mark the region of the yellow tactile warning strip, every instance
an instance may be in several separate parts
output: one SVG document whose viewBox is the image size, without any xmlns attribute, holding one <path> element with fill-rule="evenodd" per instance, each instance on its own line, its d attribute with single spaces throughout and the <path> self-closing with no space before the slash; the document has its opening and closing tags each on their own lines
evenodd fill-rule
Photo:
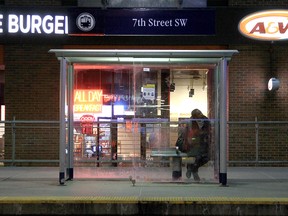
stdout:
<svg viewBox="0 0 288 216">
<path fill-rule="evenodd" d="M 208 197 L 210 198 L 202 197 L 148 197 L 105 197 L 81 196 L 77 197 L 55 196 L 49 196 L 45 197 L 41 196 L 30 196 L 28 197 L 25 196 L 21 197 L 0 197 L 0 204 L 19 203 L 24 204 L 29 203 L 33 204 L 42 203 L 92 203 L 128 203 L 132 204 L 134 203 L 157 202 L 161 203 L 162 202 L 173 204 L 227 204 L 233 205 L 238 204 L 244 204 L 255 205 L 262 204 L 271 205 L 278 204 L 283 205 L 288 205 L 288 198 L 258 198 L 228 197 Z"/>
</svg>

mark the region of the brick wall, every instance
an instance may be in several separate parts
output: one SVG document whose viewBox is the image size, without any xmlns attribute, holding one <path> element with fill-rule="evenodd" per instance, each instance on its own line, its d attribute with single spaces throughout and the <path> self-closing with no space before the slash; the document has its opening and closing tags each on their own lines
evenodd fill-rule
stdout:
<svg viewBox="0 0 288 216">
<path fill-rule="evenodd" d="M 18 120 L 58 120 L 59 87 L 59 63 L 53 54 L 47 52 L 52 48 L 47 46 L 23 44 L 24 45 L 5 45 L 5 63 L 6 67 L 5 74 L 5 91 L 7 108 L 6 115 L 6 120 L 12 120 L 14 116 Z"/>
<path fill-rule="evenodd" d="M 53 54 L 47 52 L 53 47 L 27 44 L 21 45 L 5 45 L 5 89 L 6 121 L 16 120 L 43 121 L 59 121 L 59 63 Z M 15 159 L 58 159 L 59 139 L 59 132 L 58 125 L 28 124 L 24 123 L 20 125 L 18 123 L 15 133 L 16 155 Z M 7 127 L 5 133 L 5 159 L 12 158 L 12 139 L 11 128 Z M 52 126 L 57 128 L 51 128 Z"/>
<path fill-rule="evenodd" d="M 288 53 L 286 48 L 282 44 L 271 46 L 268 42 L 262 45 L 243 46 L 234 46 L 229 48 L 234 49 L 238 49 L 239 54 L 234 56 L 230 64 L 229 78 L 230 78 L 229 84 L 230 90 L 229 92 L 230 96 L 230 115 L 233 120 L 254 120 L 256 112 L 259 120 L 266 121 L 270 120 L 279 121 L 288 118 L 288 113 L 284 111 L 287 110 L 287 98 L 287 89 L 285 84 L 288 80 L 287 73 L 287 68 L 288 64 L 285 59 Z M 268 81 L 272 77 L 277 77 L 280 81 L 280 87 L 278 91 L 274 92 L 270 92 L 267 87 Z"/>
<path fill-rule="evenodd" d="M 288 62 L 285 60 L 288 52 L 284 45 L 278 44 L 271 45 L 268 41 L 260 45 L 238 45 L 232 46 L 229 48 L 239 50 L 239 54 L 234 56 L 229 66 L 229 121 L 253 121 L 257 118 L 258 121 L 283 121 L 287 120 L 288 114 L 288 102 L 287 98 L 288 92 L 287 88 L 288 78 L 287 74 L 288 70 Z M 259 127 L 259 160 L 266 161 L 283 161 L 288 160 L 287 154 L 288 140 L 287 130 L 284 125 L 261 124 Z M 256 130 L 255 125 L 251 124 L 234 125 L 232 123 L 229 128 L 229 160 L 233 161 L 237 160 L 252 161 L 256 159 Z M 274 92 L 268 91 L 267 84 L 270 77 L 277 77 L 280 81 L 280 87 L 278 91 Z"/>
</svg>

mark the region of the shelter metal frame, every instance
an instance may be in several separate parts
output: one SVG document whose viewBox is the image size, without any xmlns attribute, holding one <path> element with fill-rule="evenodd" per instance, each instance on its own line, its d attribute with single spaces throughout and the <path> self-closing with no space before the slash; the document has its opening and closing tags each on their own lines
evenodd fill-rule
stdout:
<svg viewBox="0 0 288 216">
<path fill-rule="evenodd" d="M 219 143 L 219 183 L 225 186 L 227 183 L 227 102 L 227 71 L 228 63 L 231 59 L 233 55 L 239 52 L 236 50 L 140 50 L 131 50 L 125 49 L 121 50 L 105 49 L 52 49 L 48 52 L 54 53 L 60 62 L 60 99 L 59 103 L 60 109 L 60 125 L 59 160 L 59 181 L 60 185 L 65 184 L 65 168 L 67 171 L 67 179 L 69 180 L 73 179 L 73 93 L 73 63 L 100 63 L 143 62 L 154 62 L 156 58 L 158 62 L 177 63 L 215 64 L 216 78 L 216 94 L 215 115 L 216 119 L 219 119 L 219 124 L 215 124 L 215 136 Z M 68 121 L 65 118 L 65 103 L 66 85 L 67 87 Z M 66 127 L 68 131 L 68 159 L 66 163 Z M 68 167 L 64 167 L 67 163 Z"/>
</svg>

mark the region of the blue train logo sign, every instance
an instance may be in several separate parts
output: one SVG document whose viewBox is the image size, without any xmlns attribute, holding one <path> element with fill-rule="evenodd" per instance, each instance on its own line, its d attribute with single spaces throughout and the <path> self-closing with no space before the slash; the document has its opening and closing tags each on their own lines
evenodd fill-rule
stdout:
<svg viewBox="0 0 288 216">
<path fill-rule="evenodd" d="M 96 22 L 94 17 L 89 13 L 82 13 L 77 17 L 76 22 L 76 24 L 79 29 L 86 32 L 91 31 L 94 27 Z"/>
</svg>

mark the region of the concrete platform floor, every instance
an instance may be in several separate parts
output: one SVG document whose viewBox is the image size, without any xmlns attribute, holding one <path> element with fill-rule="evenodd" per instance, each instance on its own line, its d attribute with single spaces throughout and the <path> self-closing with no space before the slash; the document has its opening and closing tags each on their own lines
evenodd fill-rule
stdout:
<svg viewBox="0 0 288 216">
<path fill-rule="evenodd" d="M 155 170 L 148 168 L 144 170 L 138 169 L 119 169 L 115 168 L 83 167 L 74 168 L 74 174 L 75 178 L 71 181 L 66 181 L 64 185 L 58 183 L 59 168 L 55 167 L 0 167 L 0 214 L 11 215 L 81 215 L 85 214 L 98 215 L 216 215 L 288 215 L 288 167 L 227 167 L 228 184 L 225 188 L 210 178 L 211 170 L 207 173 L 199 171 L 200 176 L 206 178 L 199 183 L 183 178 L 178 181 L 171 181 L 171 168 L 165 167 Z M 130 180 L 136 180 L 135 184 Z"/>
</svg>

